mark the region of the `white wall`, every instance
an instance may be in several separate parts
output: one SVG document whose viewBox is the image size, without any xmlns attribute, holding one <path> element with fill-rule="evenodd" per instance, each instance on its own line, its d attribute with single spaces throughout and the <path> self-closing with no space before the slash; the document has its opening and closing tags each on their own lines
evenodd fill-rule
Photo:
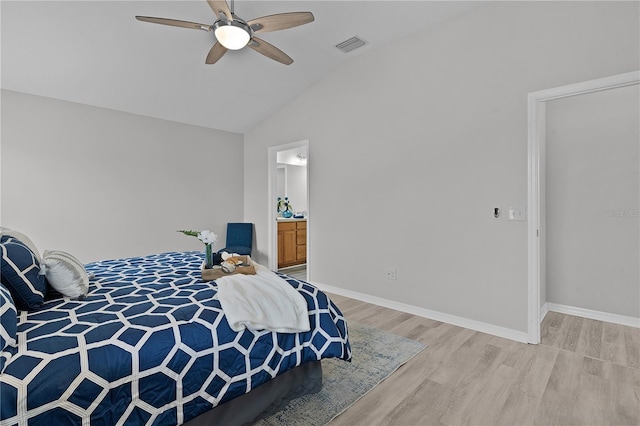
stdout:
<svg viewBox="0 0 640 426">
<path fill-rule="evenodd" d="M 277 197 L 283 198 L 286 196 L 286 183 L 287 169 L 286 165 L 279 165 L 277 169 L 276 184 L 276 192 L 277 196 L 273 202 L 277 205 Z"/>
<path fill-rule="evenodd" d="M 243 220 L 243 139 L 241 135 L 3 90 L 2 95 L 2 120 L 1 197 L 2 225 L 26 233 L 41 250 L 50 249 L 66 250 L 85 262 L 108 258 L 142 255 L 174 250 L 200 250 L 204 247 L 197 239 L 177 233 L 177 228 L 210 229 L 219 234 L 218 247 L 223 247 L 227 222 Z"/>
<path fill-rule="evenodd" d="M 307 166 L 287 165 L 287 195 L 291 203 L 294 212 L 298 212 L 307 211 Z"/>
<path fill-rule="evenodd" d="M 547 240 L 547 302 L 626 316 L 640 317 L 640 173 L 640 86 L 632 86 L 551 101 L 547 103 L 546 166 L 547 188 L 546 192 Z"/>
<path fill-rule="evenodd" d="M 264 261 L 268 251 L 267 218 L 267 147 L 309 139 L 313 162 L 309 177 L 313 219 L 308 230 L 312 268 L 309 280 L 522 332 L 527 329 L 527 223 L 493 219 L 493 206 L 527 205 L 527 93 L 567 84 L 639 69 L 638 2 L 495 2 L 421 33 L 360 56 L 335 71 L 245 135 L 245 220 L 256 223 L 257 258 Z M 397 281 L 384 280 L 384 266 L 397 266 Z"/>
<path fill-rule="evenodd" d="M 299 212 L 308 211 L 307 204 L 307 170 L 306 166 L 302 166 L 287 164 L 278 164 L 276 180 L 276 191 L 277 197 L 288 197 L 292 208 L 292 212 Z"/>
</svg>

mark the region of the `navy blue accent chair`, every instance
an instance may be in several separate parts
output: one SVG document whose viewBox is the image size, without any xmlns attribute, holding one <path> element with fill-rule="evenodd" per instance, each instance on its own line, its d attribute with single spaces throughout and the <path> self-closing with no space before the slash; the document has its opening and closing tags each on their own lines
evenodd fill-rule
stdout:
<svg viewBox="0 0 640 426">
<path fill-rule="evenodd" d="M 228 223 L 227 227 L 226 242 L 226 246 L 218 251 L 219 254 L 225 251 L 231 253 L 236 253 L 242 255 L 251 255 L 252 248 L 253 228 L 253 223 Z"/>
</svg>

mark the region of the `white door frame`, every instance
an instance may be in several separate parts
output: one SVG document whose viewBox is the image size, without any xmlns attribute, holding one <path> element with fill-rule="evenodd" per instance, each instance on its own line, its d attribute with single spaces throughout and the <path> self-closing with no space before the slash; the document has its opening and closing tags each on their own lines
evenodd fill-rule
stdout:
<svg viewBox="0 0 640 426">
<path fill-rule="evenodd" d="M 309 140 L 304 140 L 295 142 L 274 146 L 268 148 L 268 220 L 268 241 L 269 245 L 268 254 L 268 268 L 274 271 L 277 270 L 277 260 L 278 256 L 277 247 L 277 229 L 276 196 L 277 168 L 277 153 L 281 151 L 285 151 L 301 147 L 305 147 L 307 151 L 307 166 L 306 170 L 307 176 L 307 242 L 306 246 L 307 250 L 307 282 L 309 277 L 310 255 L 309 257 L 310 228 L 309 223 L 311 216 L 309 185 L 309 156 Z"/>
<path fill-rule="evenodd" d="M 545 212 L 541 208 L 541 201 L 545 197 L 544 176 L 545 125 L 546 102 L 556 99 L 579 95 L 633 85 L 640 83 L 640 71 L 631 72 L 530 93 L 528 95 L 528 228 L 528 343 L 538 344 L 540 340 L 541 298 L 541 277 L 544 272 L 544 264 L 541 264 L 541 250 L 545 241 L 544 216 Z"/>
</svg>

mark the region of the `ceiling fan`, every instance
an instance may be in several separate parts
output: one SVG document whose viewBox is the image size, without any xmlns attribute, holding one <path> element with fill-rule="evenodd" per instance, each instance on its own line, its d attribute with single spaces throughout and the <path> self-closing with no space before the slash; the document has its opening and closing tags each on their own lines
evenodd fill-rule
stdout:
<svg viewBox="0 0 640 426">
<path fill-rule="evenodd" d="M 291 28 L 312 22 L 315 18 L 311 12 L 293 12 L 270 15 L 246 21 L 238 17 L 234 12 L 234 0 L 231 0 L 231 9 L 225 0 L 206 0 L 218 19 L 211 25 L 179 20 L 142 16 L 136 16 L 137 20 L 159 24 L 209 31 L 213 31 L 217 40 L 206 57 L 205 64 L 214 64 L 229 50 L 238 50 L 247 46 L 260 53 L 274 60 L 287 65 L 293 64 L 293 59 L 279 49 L 265 41 L 255 36 L 254 34 Z"/>
</svg>

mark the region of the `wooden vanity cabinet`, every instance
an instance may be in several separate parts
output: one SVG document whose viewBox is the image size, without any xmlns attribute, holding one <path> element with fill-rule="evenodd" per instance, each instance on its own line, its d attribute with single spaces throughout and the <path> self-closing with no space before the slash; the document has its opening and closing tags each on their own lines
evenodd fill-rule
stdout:
<svg viewBox="0 0 640 426">
<path fill-rule="evenodd" d="M 307 223 L 305 219 L 298 221 L 284 221 L 278 222 L 278 268 L 282 268 L 306 263 L 306 233 Z"/>
</svg>

